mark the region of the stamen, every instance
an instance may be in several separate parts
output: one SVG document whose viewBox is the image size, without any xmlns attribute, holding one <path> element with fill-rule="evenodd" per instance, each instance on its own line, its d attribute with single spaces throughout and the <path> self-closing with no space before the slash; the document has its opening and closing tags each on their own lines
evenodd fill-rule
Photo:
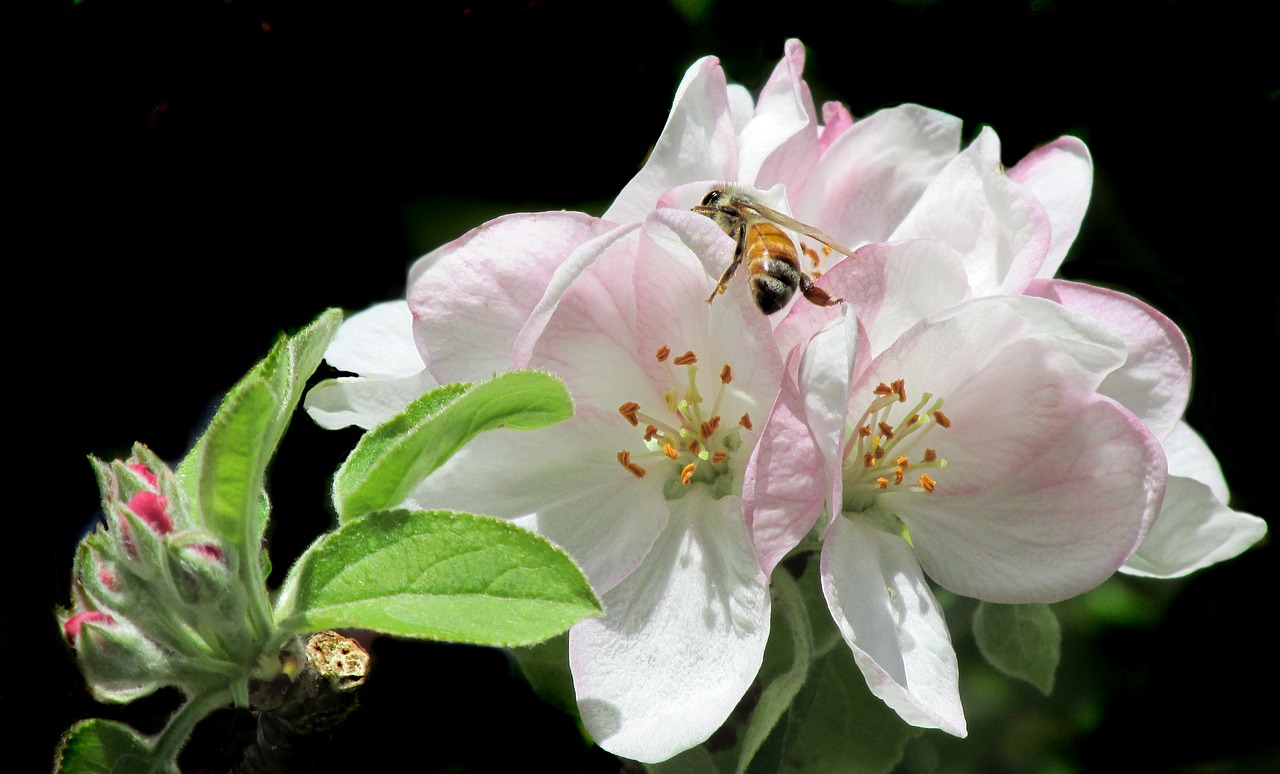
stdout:
<svg viewBox="0 0 1280 774">
<path fill-rule="evenodd" d="M 689 485 L 696 468 L 696 463 L 690 463 L 681 471 L 681 481 L 683 485 Z"/>
<path fill-rule="evenodd" d="M 907 468 L 909 465 L 909 458 L 905 456 L 901 456 L 897 458 L 896 463 L 899 468 Z"/>
<path fill-rule="evenodd" d="M 646 469 L 635 463 L 631 462 L 629 451 L 620 451 L 618 454 L 618 461 L 625 469 L 637 478 L 643 478 L 647 472 Z"/>
<path fill-rule="evenodd" d="M 919 479 L 920 485 L 924 488 L 927 493 L 933 493 L 937 483 L 926 473 L 921 475 Z"/>
<path fill-rule="evenodd" d="M 891 386 L 899 398 L 899 402 L 905 402 L 906 398 L 905 389 L 905 380 L 899 379 L 892 382 Z"/>
<path fill-rule="evenodd" d="M 732 370 L 730 365 L 725 363 L 720 374 L 720 378 L 723 384 L 729 384 L 732 380 Z"/>
<path fill-rule="evenodd" d="M 728 458 L 728 453 L 723 451 L 716 451 L 712 456 L 712 462 L 717 464 L 723 461 Z"/>
<path fill-rule="evenodd" d="M 858 433 L 859 437 L 863 438 L 868 437 L 872 434 L 872 428 L 868 425 L 864 425 L 858 428 Z"/>
<path fill-rule="evenodd" d="M 677 459 L 678 455 L 678 451 L 675 447 L 668 443 L 663 446 L 663 453 L 671 459 L 673 460 Z"/>
<path fill-rule="evenodd" d="M 905 477 L 905 472 L 903 468 L 899 468 L 895 470 L 895 485 L 900 485 L 903 481 Z"/>
<path fill-rule="evenodd" d="M 645 442 L 651 440 L 658 435 L 659 432 L 657 426 L 650 424 L 646 426 L 644 438 Z"/>
<path fill-rule="evenodd" d="M 933 413 L 935 420 L 938 424 L 945 428 L 951 428 L 951 421 L 939 410 L 935 410 Z"/>
<path fill-rule="evenodd" d="M 883 437 L 887 440 L 893 439 L 894 435 L 894 430 L 892 426 L 883 421 L 878 423 L 878 427 L 880 430 Z"/>
<path fill-rule="evenodd" d="M 868 468 L 874 468 L 876 463 L 874 453 L 869 452 L 864 455 L 863 459 L 864 461 L 864 466 Z"/>
<path fill-rule="evenodd" d="M 700 445 L 697 439 L 694 439 L 689 442 L 688 447 L 690 451 L 696 455 L 700 450 Z"/>
<path fill-rule="evenodd" d="M 659 362 L 665 362 L 670 354 L 670 350 L 666 345 L 660 347 L 656 354 L 656 357 Z"/>
<path fill-rule="evenodd" d="M 888 481 L 885 477 L 879 477 L 875 480 L 877 485 L 881 490 L 887 489 Z"/>
<path fill-rule="evenodd" d="M 883 396 L 885 395 L 896 394 L 896 390 L 895 390 L 881 381 L 873 390 L 874 394 Z"/>
<path fill-rule="evenodd" d="M 700 428 L 702 439 L 709 439 L 716 431 L 720 425 L 721 419 L 719 416 L 714 416 L 712 419 L 702 423 Z"/>
<path fill-rule="evenodd" d="M 675 357 L 672 362 L 676 365 L 691 365 L 697 363 L 697 358 L 693 351 L 689 350 L 685 354 Z"/>
<path fill-rule="evenodd" d="M 632 426 L 638 426 L 639 423 L 636 415 L 640 407 L 638 403 L 632 402 L 626 402 L 619 407 L 618 411 L 629 421 Z"/>
<path fill-rule="evenodd" d="M 752 430 L 753 428 L 750 418 L 748 413 L 744 413 L 740 419 L 738 424 L 748 430 Z"/>
<path fill-rule="evenodd" d="M 930 448 L 926 448 L 923 458 L 923 462 L 932 462 L 937 460 L 937 455 L 935 450 Z"/>
</svg>

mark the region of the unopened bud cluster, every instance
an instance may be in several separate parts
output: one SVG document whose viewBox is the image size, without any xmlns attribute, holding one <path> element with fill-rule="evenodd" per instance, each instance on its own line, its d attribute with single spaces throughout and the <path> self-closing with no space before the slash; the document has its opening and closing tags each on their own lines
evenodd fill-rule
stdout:
<svg viewBox="0 0 1280 774">
<path fill-rule="evenodd" d="M 72 579 L 72 605 L 58 616 L 65 638 L 74 649 L 90 688 L 99 700 L 128 702 L 168 684 L 190 690 L 209 682 L 225 682 L 232 665 L 245 662 L 245 594 L 236 581 L 235 557 L 215 535 L 197 523 L 172 471 L 145 447 L 137 444 L 128 460 L 107 463 L 93 459 L 103 497 L 103 523 L 83 538 L 77 550 Z"/>
</svg>

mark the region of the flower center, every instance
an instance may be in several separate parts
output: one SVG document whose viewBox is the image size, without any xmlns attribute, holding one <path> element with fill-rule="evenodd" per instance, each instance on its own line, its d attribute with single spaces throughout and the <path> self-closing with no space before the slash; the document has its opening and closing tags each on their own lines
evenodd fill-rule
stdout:
<svg viewBox="0 0 1280 774">
<path fill-rule="evenodd" d="M 752 430 L 751 418 L 745 412 L 735 424 L 725 425 L 722 421 L 722 402 L 733 375 L 731 366 L 725 363 L 719 373 L 719 385 L 709 410 L 704 410 L 704 397 L 697 385 L 698 359 L 692 350 L 672 358 L 670 348 L 663 346 L 656 353 L 657 360 L 666 365 L 672 387 L 663 394 L 663 406 L 658 412 L 646 413 L 638 403 L 628 401 L 620 406 L 618 412 L 634 427 L 643 428 L 642 451 L 623 450 L 617 453 L 618 463 L 636 478 L 643 478 L 652 470 L 658 475 L 666 474 L 663 493 L 669 501 L 683 497 L 696 482 L 710 486 L 712 496 L 718 499 L 732 492 L 732 476 L 728 464 L 732 453 L 743 445 L 741 432 Z"/>
<path fill-rule="evenodd" d="M 904 490 L 932 494 L 938 484 L 930 472 L 946 467 L 947 461 L 939 457 L 934 449 L 925 447 L 914 462 L 910 457 L 934 427 L 950 428 L 952 421 L 941 411 L 942 399 L 925 392 L 911 409 L 898 413 L 907 398 L 904 380 L 899 379 L 888 385 L 881 383 L 873 390 L 875 396 L 857 423 L 849 428 L 843 465 L 844 511 L 861 512 L 869 510 L 878 492 L 900 487 Z"/>
</svg>

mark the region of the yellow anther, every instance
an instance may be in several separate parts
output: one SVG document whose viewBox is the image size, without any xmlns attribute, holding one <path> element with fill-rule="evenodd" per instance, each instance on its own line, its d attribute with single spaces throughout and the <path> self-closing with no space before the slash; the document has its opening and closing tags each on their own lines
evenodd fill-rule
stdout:
<svg viewBox="0 0 1280 774">
<path fill-rule="evenodd" d="M 937 483 L 927 474 L 922 474 L 919 479 L 919 483 L 927 493 L 933 493 Z"/>
<path fill-rule="evenodd" d="M 632 426 L 638 426 L 638 420 L 636 415 L 640 408 L 639 404 L 634 402 L 627 402 L 619 406 L 618 412 L 629 421 Z"/>
<path fill-rule="evenodd" d="M 683 485 L 690 485 L 692 477 L 696 469 L 696 463 L 691 463 L 685 466 L 681 473 L 681 481 Z"/>
<path fill-rule="evenodd" d="M 656 357 L 659 362 L 665 362 L 670 354 L 670 350 L 667 346 L 663 346 L 656 352 Z"/>
<path fill-rule="evenodd" d="M 697 363 L 697 358 L 693 351 L 689 350 L 685 354 L 675 357 L 672 362 L 676 365 L 691 365 Z"/>
</svg>

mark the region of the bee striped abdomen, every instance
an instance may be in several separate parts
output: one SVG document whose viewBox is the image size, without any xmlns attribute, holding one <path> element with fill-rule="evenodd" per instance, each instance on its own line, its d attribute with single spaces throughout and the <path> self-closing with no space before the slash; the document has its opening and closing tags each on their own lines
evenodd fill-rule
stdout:
<svg viewBox="0 0 1280 774">
<path fill-rule="evenodd" d="M 747 257 L 749 282 L 753 299 L 765 314 L 771 314 L 781 309 L 801 285 L 801 274 L 793 241 L 782 229 L 770 222 L 756 222 L 749 227 Z"/>
</svg>

